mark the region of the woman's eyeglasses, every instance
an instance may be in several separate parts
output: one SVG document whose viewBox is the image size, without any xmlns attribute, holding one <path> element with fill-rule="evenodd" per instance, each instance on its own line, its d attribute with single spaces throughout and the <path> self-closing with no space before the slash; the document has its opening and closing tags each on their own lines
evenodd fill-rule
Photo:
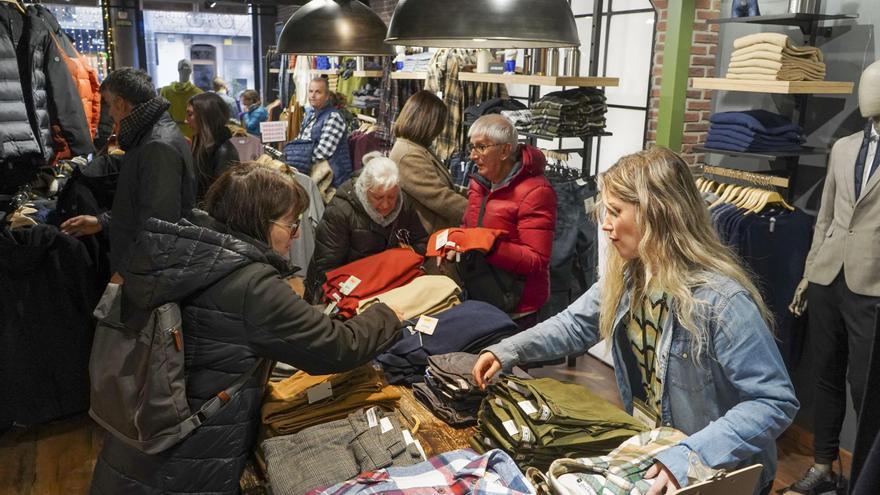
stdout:
<svg viewBox="0 0 880 495">
<path fill-rule="evenodd" d="M 298 230 L 301 224 L 302 220 L 302 214 L 300 214 L 295 222 L 289 224 L 273 220 L 271 222 L 287 230 L 288 230 L 290 237 L 294 237 L 295 234 Z"/>
<path fill-rule="evenodd" d="M 476 150 L 480 155 L 485 154 L 488 149 L 496 146 L 500 146 L 506 143 L 483 144 L 481 143 L 476 144 L 470 143 L 467 146 L 467 150 L 469 154 Z"/>
</svg>

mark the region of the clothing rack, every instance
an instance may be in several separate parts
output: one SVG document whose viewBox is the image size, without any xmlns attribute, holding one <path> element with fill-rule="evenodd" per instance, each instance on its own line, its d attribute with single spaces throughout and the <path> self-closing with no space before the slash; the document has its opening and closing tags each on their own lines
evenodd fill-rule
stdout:
<svg viewBox="0 0 880 495">
<path fill-rule="evenodd" d="M 362 114 L 358 113 L 360 114 L 356 114 L 356 116 L 359 120 L 372 124 L 376 124 L 378 120 L 374 117 Z"/>
<path fill-rule="evenodd" d="M 769 175 L 765 175 L 738 170 L 724 168 L 715 166 L 701 165 L 697 169 L 704 174 L 729 178 L 744 181 L 756 185 L 771 187 L 789 188 L 789 179 L 787 178 Z"/>
</svg>

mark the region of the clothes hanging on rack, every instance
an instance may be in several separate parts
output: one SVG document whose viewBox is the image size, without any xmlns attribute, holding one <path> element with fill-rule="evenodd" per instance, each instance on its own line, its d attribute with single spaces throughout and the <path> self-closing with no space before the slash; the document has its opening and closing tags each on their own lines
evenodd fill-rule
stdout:
<svg viewBox="0 0 880 495">
<path fill-rule="evenodd" d="M 392 136 L 391 131 L 398 115 L 403 105 L 410 96 L 423 89 L 425 85 L 423 80 L 395 80 L 391 79 L 391 64 L 385 64 L 382 70 L 381 90 L 378 110 L 377 115 L 377 131 L 379 135 L 385 139 L 391 140 Z"/>
</svg>

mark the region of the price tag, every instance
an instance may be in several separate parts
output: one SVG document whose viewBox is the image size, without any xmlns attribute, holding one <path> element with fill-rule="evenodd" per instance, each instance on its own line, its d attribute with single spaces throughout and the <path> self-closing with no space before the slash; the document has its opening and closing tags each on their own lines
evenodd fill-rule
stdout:
<svg viewBox="0 0 880 495">
<path fill-rule="evenodd" d="M 411 434 L 411 432 L 407 429 L 403 429 L 402 432 L 406 445 L 409 445 L 414 443 L 415 442 Z"/>
<path fill-rule="evenodd" d="M 438 234 L 435 241 L 435 250 L 439 251 L 446 246 L 448 239 L 449 229 L 445 229 Z"/>
<path fill-rule="evenodd" d="M 525 400 L 517 403 L 518 407 L 526 414 L 528 415 L 532 414 L 537 413 L 537 409 L 535 407 L 529 400 Z"/>
<path fill-rule="evenodd" d="M 383 417 L 380 421 L 380 425 L 381 433 L 387 433 L 387 432 L 392 430 L 393 426 L 389 418 L 385 417 Z"/>
<path fill-rule="evenodd" d="M 522 424 L 520 434 L 521 432 L 521 439 L 523 443 L 528 444 L 532 443 L 533 436 L 531 430 L 526 426 Z"/>
<path fill-rule="evenodd" d="M 372 428 L 378 425 L 378 422 L 376 414 L 376 409 L 374 408 L 370 408 L 366 413 L 369 428 Z"/>
<path fill-rule="evenodd" d="M 468 382 L 463 379 L 458 379 L 458 383 L 461 389 L 461 390 L 465 390 L 465 391 L 470 389 L 470 386 Z"/>
<path fill-rule="evenodd" d="M 429 335 L 433 335 L 434 332 L 438 323 L 437 319 L 432 317 L 423 315 L 419 317 L 419 319 L 416 324 L 415 329 L 420 332 Z"/>
<path fill-rule="evenodd" d="M 516 426 L 514 420 L 507 420 L 502 423 L 502 425 L 510 437 L 513 437 L 519 433 L 519 431 Z"/>
<path fill-rule="evenodd" d="M 348 295 L 352 293 L 357 286 L 361 283 L 360 279 L 353 275 L 351 275 L 340 287 L 339 292 L 344 295 Z"/>
<path fill-rule="evenodd" d="M 310 404 L 329 398 L 333 396 L 331 383 L 328 381 L 323 383 L 316 385 L 307 389 L 307 395 L 308 403 Z"/>
<path fill-rule="evenodd" d="M 504 403 L 502 399 L 498 398 L 496 398 L 495 401 L 496 406 L 499 407 L 503 407 L 504 405 Z"/>
<path fill-rule="evenodd" d="M 660 424 L 659 417 L 642 401 L 638 399 L 633 399 L 633 417 L 649 428 L 657 428 Z"/>
<path fill-rule="evenodd" d="M 269 143 L 287 141 L 287 120 L 282 121 L 261 122 L 260 127 L 262 142 L 265 143 Z"/>
<path fill-rule="evenodd" d="M 550 418 L 551 414 L 551 411 L 549 407 L 545 404 L 541 406 L 540 422 L 541 421 L 546 421 Z"/>
</svg>

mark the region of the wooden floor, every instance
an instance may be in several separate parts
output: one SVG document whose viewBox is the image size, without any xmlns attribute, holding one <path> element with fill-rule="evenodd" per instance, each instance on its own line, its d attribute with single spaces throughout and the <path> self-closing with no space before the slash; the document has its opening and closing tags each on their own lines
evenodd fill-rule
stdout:
<svg viewBox="0 0 880 495">
<path fill-rule="evenodd" d="M 103 431 L 84 414 L 76 418 L 28 428 L 13 428 L 0 436 L 0 495 L 77 495 L 87 493 L 93 467 L 102 443 Z M 550 377 L 581 383 L 610 402 L 620 405 L 613 373 L 609 367 L 592 357 L 585 356 L 578 359 L 576 368 L 568 368 L 564 365 L 530 369 L 529 373 L 537 377 Z M 804 473 L 812 461 L 809 434 L 794 426 L 777 443 L 779 450 L 779 465 L 774 490 L 790 485 Z M 844 452 L 844 468 L 848 473 L 850 457 Z"/>
</svg>

